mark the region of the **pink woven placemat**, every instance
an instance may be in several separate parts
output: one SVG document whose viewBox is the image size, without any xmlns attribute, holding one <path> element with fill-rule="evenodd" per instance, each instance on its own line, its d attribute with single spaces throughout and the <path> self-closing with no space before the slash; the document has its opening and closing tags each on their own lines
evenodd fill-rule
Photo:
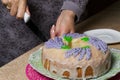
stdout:
<svg viewBox="0 0 120 80">
<path fill-rule="evenodd" d="M 39 73 L 30 66 L 30 65 L 29 63 L 26 67 L 26 75 L 29 80 L 54 80 L 52 79 L 47 77 Z"/>
</svg>

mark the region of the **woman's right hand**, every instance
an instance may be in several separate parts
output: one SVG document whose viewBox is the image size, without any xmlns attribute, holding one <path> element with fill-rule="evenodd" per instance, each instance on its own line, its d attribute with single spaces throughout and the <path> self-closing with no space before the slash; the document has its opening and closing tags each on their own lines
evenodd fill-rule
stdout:
<svg viewBox="0 0 120 80">
<path fill-rule="evenodd" d="M 55 26 L 54 24 L 51 28 L 50 32 L 51 38 L 54 38 L 56 36 L 62 36 L 64 34 L 70 33 L 74 33 L 75 29 L 74 25 L 75 26 L 74 18 L 75 20 L 75 13 L 72 11 L 68 10 L 64 10 L 62 11 L 61 12 L 61 13 L 58 18 Z"/>
<path fill-rule="evenodd" d="M 27 4 L 27 0 L 2 0 L 2 3 L 6 5 L 6 7 L 10 10 L 10 14 L 13 16 L 16 16 L 16 18 L 20 18 L 20 19 L 24 17 L 24 13 L 26 12 Z"/>
</svg>

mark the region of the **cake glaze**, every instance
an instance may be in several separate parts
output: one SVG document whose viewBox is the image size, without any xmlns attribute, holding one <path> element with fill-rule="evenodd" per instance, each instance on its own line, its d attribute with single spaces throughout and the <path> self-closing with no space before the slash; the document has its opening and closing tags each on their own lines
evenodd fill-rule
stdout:
<svg viewBox="0 0 120 80">
<path fill-rule="evenodd" d="M 42 58 L 42 62 L 45 68 L 51 72 L 55 74 L 60 76 L 60 77 L 72 79 L 83 79 L 94 78 L 100 76 L 108 71 L 110 67 L 111 63 L 111 56 L 109 52 L 109 50 L 107 44 L 103 42 L 104 41 L 98 39 L 94 37 L 87 36 L 83 34 L 75 33 L 69 33 L 71 34 L 66 34 L 61 37 L 56 37 L 53 39 L 48 40 L 45 44 L 43 48 Z"/>
</svg>

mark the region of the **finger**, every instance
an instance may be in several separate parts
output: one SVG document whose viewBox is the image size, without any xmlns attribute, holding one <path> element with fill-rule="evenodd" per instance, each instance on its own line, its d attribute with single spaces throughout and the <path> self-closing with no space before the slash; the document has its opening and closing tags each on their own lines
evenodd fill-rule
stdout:
<svg viewBox="0 0 120 80">
<path fill-rule="evenodd" d="M 59 36 L 61 36 L 65 34 L 69 33 L 71 32 L 62 31 L 64 32 L 61 32 Z"/>
<path fill-rule="evenodd" d="M 30 12 L 28 6 L 26 8 L 26 12 L 29 16 L 30 14 Z"/>
<path fill-rule="evenodd" d="M 26 8 L 26 0 L 19 0 L 18 9 L 17 16 L 16 17 L 20 19 L 24 17 L 24 15 Z"/>
<path fill-rule="evenodd" d="M 7 3 L 6 8 L 10 10 L 11 8 L 11 6 L 12 4 L 8 2 L 8 5 Z"/>
<path fill-rule="evenodd" d="M 70 32 L 70 33 L 74 33 L 75 31 L 73 28 Z"/>
<path fill-rule="evenodd" d="M 59 16 L 56 23 L 56 33 L 59 34 L 60 26 L 61 21 L 61 17 Z"/>
<path fill-rule="evenodd" d="M 54 38 L 56 36 L 55 32 L 55 28 L 54 24 L 51 28 L 50 33 L 51 38 Z"/>
<path fill-rule="evenodd" d="M 14 16 L 17 14 L 18 6 L 18 2 L 20 1 L 16 0 L 12 0 L 12 6 L 10 12 L 11 15 Z"/>
<path fill-rule="evenodd" d="M 12 5 L 12 1 L 10 0 L 8 0 L 8 2 L 6 6 L 8 10 L 9 9 L 10 10 Z"/>
<path fill-rule="evenodd" d="M 2 3 L 6 5 L 8 4 L 8 0 L 2 0 Z"/>
<path fill-rule="evenodd" d="M 71 30 L 73 31 L 70 31 L 70 33 L 74 33 L 76 31 Z"/>
<path fill-rule="evenodd" d="M 64 34 L 70 33 L 70 31 L 69 30 L 65 30 L 61 29 L 60 31 L 60 35 L 58 36 L 62 36 Z"/>
</svg>

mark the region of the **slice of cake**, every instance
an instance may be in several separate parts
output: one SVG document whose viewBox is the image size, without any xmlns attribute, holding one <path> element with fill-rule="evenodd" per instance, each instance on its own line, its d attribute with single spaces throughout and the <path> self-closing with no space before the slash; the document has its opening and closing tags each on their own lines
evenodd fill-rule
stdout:
<svg viewBox="0 0 120 80">
<path fill-rule="evenodd" d="M 82 79 L 95 78 L 99 76 L 100 76 L 105 73 L 110 69 L 111 61 L 111 55 L 108 48 L 107 44 L 103 42 L 104 41 L 98 39 L 94 37 L 90 37 L 83 34 L 73 33 L 69 33 L 71 34 L 66 34 L 61 37 L 56 37 L 53 39 L 48 40 L 45 44 L 43 48 L 42 57 L 42 63 L 44 67 L 45 68 L 52 73 L 53 73 L 60 76 L 60 77 L 72 79 Z"/>
</svg>

